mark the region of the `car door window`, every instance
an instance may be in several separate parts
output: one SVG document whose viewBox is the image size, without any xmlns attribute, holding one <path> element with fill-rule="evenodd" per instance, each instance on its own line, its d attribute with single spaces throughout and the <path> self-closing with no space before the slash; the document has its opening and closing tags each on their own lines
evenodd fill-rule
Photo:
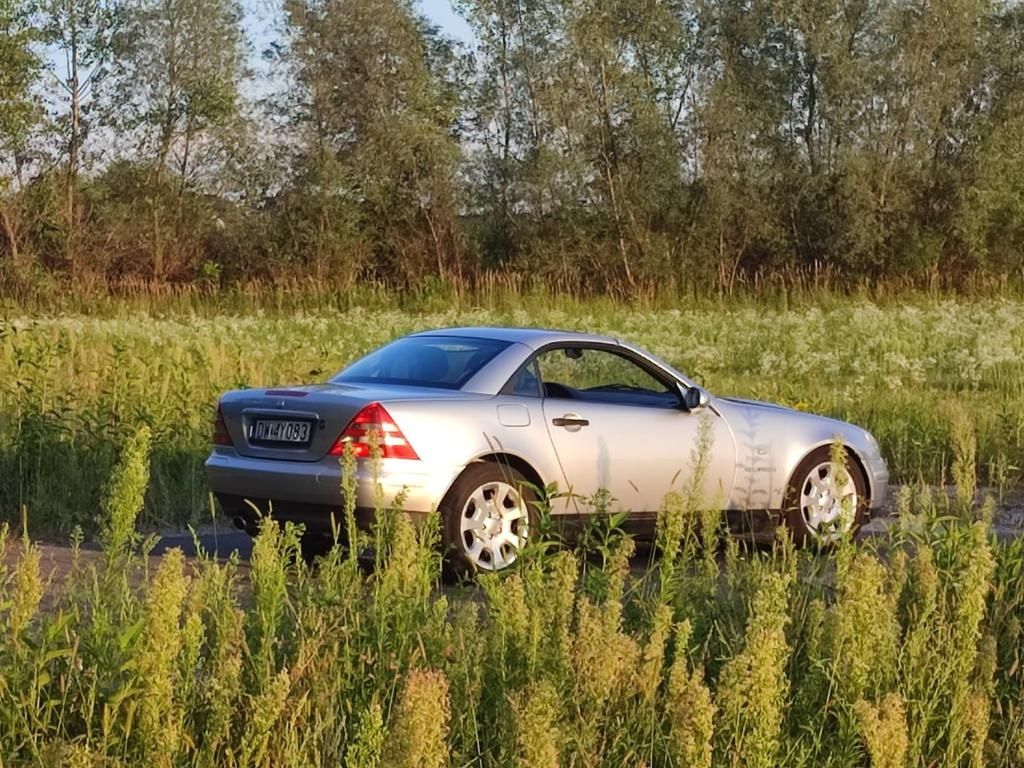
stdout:
<svg viewBox="0 0 1024 768">
<path fill-rule="evenodd" d="M 674 387 L 654 375 L 636 362 L 624 355 L 604 349 L 565 346 L 546 350 L 539 354 L 535 360 L 545 396 L 551 398 L 577 400 L 588 402 L 667 408 L 679 407 L 679 396 Z"/>
</svg>

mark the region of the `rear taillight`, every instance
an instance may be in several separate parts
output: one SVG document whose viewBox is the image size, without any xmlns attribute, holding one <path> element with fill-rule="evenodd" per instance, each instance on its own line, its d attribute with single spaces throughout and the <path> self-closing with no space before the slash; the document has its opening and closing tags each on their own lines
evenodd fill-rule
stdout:
<svg viewBox="0 0 1024 768">
<path fill-rule="evenodd" d="M 218 405 L 213 423 L 212 436 L 212 444 L 219 445 L 229 446 L 233 445 L 230 435 L 227 429 L 222 410 L 219 404 Z"/>
<path fill-rule="evenodd" d="M 402 432 L 383 406 L 377 402 L 366 406 L 356 415 L 334 443 L 329 452 L 330 455 L 339 456 L 343 454 L 345 443 L 351 444 L 354 456 L 358 458 L 366 458 L 371 456 L 371 434 L 376 433 L 376 442 L 379 447 L 380 458 L 389 458 L 419 460 L 418 456 L 409 443 Z"/>
</svg>

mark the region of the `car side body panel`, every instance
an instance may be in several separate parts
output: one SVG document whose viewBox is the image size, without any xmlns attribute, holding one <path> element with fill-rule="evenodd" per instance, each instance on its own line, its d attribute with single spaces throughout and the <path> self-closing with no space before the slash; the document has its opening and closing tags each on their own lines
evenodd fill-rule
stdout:
<svg viewBox="0 0 1024 768">
<path fill-rule="evenodd" d="M 639 513 L 653 513 L 661 508 L 667 492 L 689 490 L 698 460 L 704 463 L 701 493 L 709 504 L 719 504 L 730 498 L 736 464 L 731 430 L 719 415 L 710 411 L 691 413 L 680 409 L 640 407 L 544 398 L 544 409 L 547 428 L 556 449 L 563 475 L 561 487 L 582 498 L 565 498 L 552 511 L 581 514 L 586 511 L 581 501 L 592 497 L 601 489 L 611 494 L 613 506 Z M 588 422 L 585 427 L 559 426 L 553 422 L 564 416 L 576 416 Z M 702 429 L 708 430 L 711 448 L 704 457 L 699 457 L 697 449 Z"/>
<path fill-rule="evenodd" d="M 385 404 L 436 481 L 433 487 L 435 495 L 426 509 L 415 511 L 428 511 L 440 504 L 451 485 L 468 464 L 488 457 L 506 455 L 516 457 L 531 467 L 544 484 L 557 480 L 559 473 L 558 462 L 543 422 L 542 400 L 536 398 L 495 396 L 473 401 L 392 401 Z M 430 447 L 421 451 L 417 446 Z"/>
</svg>

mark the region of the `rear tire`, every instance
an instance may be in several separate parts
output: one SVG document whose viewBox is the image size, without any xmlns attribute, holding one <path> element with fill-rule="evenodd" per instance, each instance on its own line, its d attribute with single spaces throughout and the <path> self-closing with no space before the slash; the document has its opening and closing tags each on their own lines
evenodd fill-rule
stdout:
<svg viewBox="0 0 1024 768">
<path fill-rule="evenodd" d="M 805 545 L 812 542 L 824 546 L 836 543 L 847 534 L 855 535 L 865 521 L 869 504 L 867 480 L 862 469 L 848 450 L 844 467 L 840 468 L 831 461 L 831 446 L 824 446 L 814 450 L 803 459 L 794 472 L 789 484 L 783 508 L 783 519 L 797 545 Z M 841 475 L 845 471 L 846 479 Z"/>
<path fill-rule="evenodd" d="M 442 521 L 442 541 L 449 569 L 458 577 L 471 576 L 478 572 L 498 572 L 510 567 L 518 558 L 522 549 L 536 529 L 537 492 L 520 472 L 506 465 L 485 461 L 472 464 L 457 478 L 439 508 Z"/>
</svg>

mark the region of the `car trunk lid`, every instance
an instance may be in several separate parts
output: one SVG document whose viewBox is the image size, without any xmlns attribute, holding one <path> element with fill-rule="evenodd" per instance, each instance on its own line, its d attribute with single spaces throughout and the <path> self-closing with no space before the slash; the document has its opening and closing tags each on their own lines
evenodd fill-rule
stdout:
<svg viewBox="0 0 1024 768">
<path fill-rule="evenodd" d="M 220 400 L 220 409 L 234 448 L 243 456 L 276 460 L 314 462 L 324 458 L 341 433 L 364 407 L 372 403 L 411 399 L 459 397 L 460 392 L 425 388 L 369 386 L 330 383 L 279 388 L 241 390 L 228 393 Z"/>
</svg>

